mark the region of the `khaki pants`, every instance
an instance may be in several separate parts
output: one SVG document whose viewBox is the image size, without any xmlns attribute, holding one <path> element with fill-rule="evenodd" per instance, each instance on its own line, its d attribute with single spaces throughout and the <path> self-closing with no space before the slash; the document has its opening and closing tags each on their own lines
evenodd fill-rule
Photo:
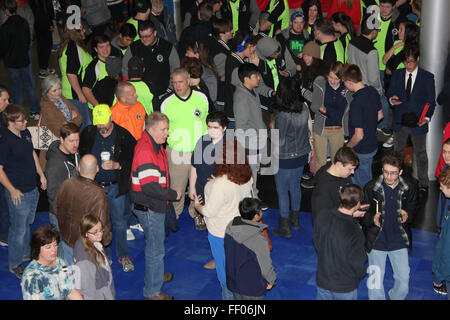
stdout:
<svg viewBox="0 0 450 320">
<path fill-rule="evenodd" d="M 179 152 L 174 150 L 167 146 L 168 161 L 170 177 L 170 188 L 174 190 L 179 190 L 181 193 L 181 200 L 173 202 L 174 208 L 178 219 L 184 208 L 185 196 L 185 192 L 188 181 L 191 164 L 191 152 Z"/>
<path fill-rule="evenodd" d="M 340 127 L 325 127 L 322 135 L 313 134 L 314 142 L 314 146 L 316 158 L 316 173 L 327 161 L 327 147 L 329 143 L 330 149 L 330 154 L 332 161 L 338 149 L 344 145 L 344 128 L 337 129 Z"/>
</svg>

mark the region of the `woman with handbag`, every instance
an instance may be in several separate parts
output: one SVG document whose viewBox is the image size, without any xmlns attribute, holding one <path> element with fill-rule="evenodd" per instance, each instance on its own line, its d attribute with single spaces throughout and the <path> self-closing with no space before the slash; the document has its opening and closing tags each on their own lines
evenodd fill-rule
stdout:
<svg viewBox="0 0 450 320">
<path fill-rule="evenodd" d="M 47 127 L 58 139 L 60 136 L 60 127 L 67 122 L 71 122 L 79 126 L 82 124 L 82 118 L 79 112 L 75 106 L 61 94 L 61 80 L 55 75 L 49 75 L 43 80 L 41 85 L 42 91 L 42 96 L 40 104 L 41 113 L 38 125 Z M 40 150 L 39 159 L 42 169 L 45 170 L 46 158 L 46 150 Z"/>
</svg>

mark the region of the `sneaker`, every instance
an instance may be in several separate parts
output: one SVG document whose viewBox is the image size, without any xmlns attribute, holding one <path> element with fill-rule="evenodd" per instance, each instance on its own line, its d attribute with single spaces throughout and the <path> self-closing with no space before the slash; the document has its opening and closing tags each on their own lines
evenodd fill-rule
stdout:
<svg viewBox="0 0 450 320">
<path fill-rule="evenodd" d="M 132 229 L 127 229 L 127 240 L 130 241 L 135 240 L 135 237 L 132 231 L 130 230 Z"/>
<path fill-rule="evenodd" d="M 200 215 L 196 215 L 194 219 L 195 225 L 195 229 L 199 231 L 207 230 L 206 229 L 206 224 L 202 216 Z"/>
<path fill-rule="evenodd" d="M 439 286 L 437 286 L 433 281 L 433 290 L 437 293 L 441 295 L 447 295 L 447 291 L 446 284 L 444 283 Z"/>
<path fill-rule="evenodd" d="M 261 210 L 264 211 L 269 209 L 269 207 L 265 202 L 261 201 Z"/>
<path fill-rule="evenodd" d="M 215 261 L 214 259 L 210 261 L 203 266 L 205 269 L 214 270 L 216 268 L 215 265 Z"/>
<path fill-rule="evenodd" d="M 304 171 L 302 177 L 302 179 L 307 180 L 309 180 L 313 178 L 313 174 L 308 170 L 309 171 Z"/>
<path fill-rule="evenodd" d="M 134 225 L 130 225 L 130 229 L 134 229 L 140 231 L 140 232 L 144 232 L 144 231 L 142 227 L 139 223 L 138 223 Z"/>
<path fill-rule="evenodd" d="M 383 145 L 384 148 L 389 148 L 393 147 L 394 143 L 394 139 L 392 135 Z"/>
<path fill-rule="evenodd" d="M 42 79 L 44 79 L 50 74 L 46 71 L 41 71 L 38 73 L 38 77 Z"/>
<path fill-rule="evenodd" d="M 39 119 L 40 115 L 38 112 L 30 112 L 30 119 L 37 121 Z"/>
<path fill-rule="evenodd" d="M 307 189 L 313 189 L 314 187 L 314 182 L 311 178 L 311 180 L 302 180 L 301 183 L 301 187 Z"/>
<path fill-rule="evenodd" d="M 393 132 L 391 129 L 385 128 L 377 128 L 377 132 L 378 131 L 384 135 L 386 136 L 390 136 L 394 133 Z"/>
<path fill-rule="evenodd" d="M 173 278 L 173 274 L 169 272 L 168 273 L 164 273 L 163 280 L 164 283 L 170 282 Z"/>
<path fill-rule="evenodd" d="M 25 269 L 24 270 L 23 264 L 22 266 L 21 264 L 16 267 L 10 270 L 18 279 L 22 279 L 23 274 Z"/>
<path fill-rule="evenodd" d="M 134 271 L 134 266 L 132 260 L 128 257 L 124 258 L 120 258 L 119 260 L 119 264 L 121 264 L 124 272 L 127 272 Z"/>
<path fill-rule="evenodd" d="M 8 241 L 6 240 L 2 241 L 4 240 L 0 240 L 0 246 L 5 247 L 9 246 L 8 245 Z"/>
</svg>

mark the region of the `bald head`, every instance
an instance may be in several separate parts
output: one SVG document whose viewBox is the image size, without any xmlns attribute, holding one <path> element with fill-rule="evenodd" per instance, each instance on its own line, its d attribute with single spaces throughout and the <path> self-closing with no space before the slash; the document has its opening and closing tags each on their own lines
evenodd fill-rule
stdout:
<svg viewBox="0 0 450 320">
<path fill-rule="evenodd" d="M 93 179 L 97 173 L 99 169 L 98 167 L 97 160 L 92 154 L 87 154 L 82 157 L 80 161 L 79 170 L 80 176 Z"/>
</svg>

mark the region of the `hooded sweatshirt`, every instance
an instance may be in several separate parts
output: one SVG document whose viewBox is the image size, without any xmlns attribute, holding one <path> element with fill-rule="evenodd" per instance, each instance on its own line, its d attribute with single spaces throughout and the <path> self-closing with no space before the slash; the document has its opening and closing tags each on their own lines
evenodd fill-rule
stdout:
<svg viewBox="0 0 450 320">
<path fill-rule="evenodd" d="M 58 139 L 50 145 L 48 150 L 46 156 L 47 161 L 45 169 L 45 175 L 47 179 L 47 194 L 49 202 L 50 210 L 52 212 L 54 212 L 52 207 L 54 199 L 61 185 L 65 180 L 78 175 L 78 171 L 77 170 L 80 158 L 78 153 L 75 154 L 73 161 L 71 156 L 64 153 L 59 149 L 61 143 Z"/>
<path fill-rule="evenodd" d="M 262 232 L 267 226 L 267 225 L 247 220 L 237 216 L 227 225 L 224 242 L 226 261 L 226 281 L 229 290 L 242 295 L 259 297 L 265 295 L 267 284 L 274 284 L 276 280 L 276 275 L 272 263 L 268 243 Z"/>
</svg>

